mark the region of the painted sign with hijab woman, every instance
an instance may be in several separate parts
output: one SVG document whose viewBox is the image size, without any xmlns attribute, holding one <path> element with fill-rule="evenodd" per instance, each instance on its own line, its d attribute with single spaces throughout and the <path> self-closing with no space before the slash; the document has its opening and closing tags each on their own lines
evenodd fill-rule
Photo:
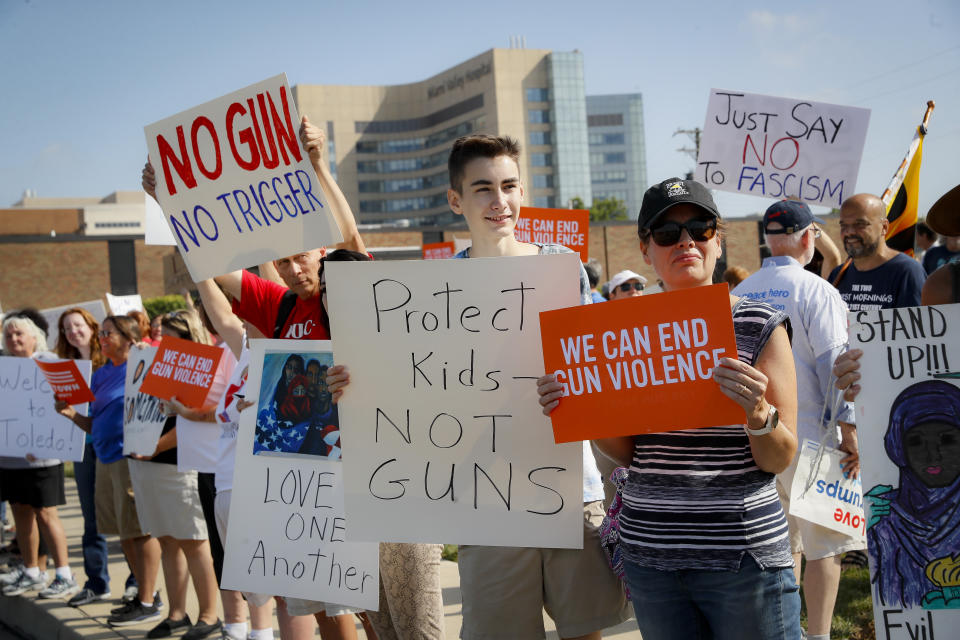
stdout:
<svg viewBox="0 0 960 640">
<path fill-rule="evenodd" d="M 850 347 L 863 349 L 861 391 L 856 400 L 857 426 L 861 448 L 862 471 L 877 638 L 921 638 L 954 637 L 960 621 L 960 304 L 938 306 L 862 311 L 850 313 Z"/>
</svg>

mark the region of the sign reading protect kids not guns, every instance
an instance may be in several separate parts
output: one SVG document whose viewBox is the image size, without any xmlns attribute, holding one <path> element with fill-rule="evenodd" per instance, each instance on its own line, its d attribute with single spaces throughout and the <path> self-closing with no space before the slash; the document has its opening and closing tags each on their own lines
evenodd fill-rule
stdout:
<svg viewBox="0 0 960 640">
<path fill-rule="evenodd" d="M 589 237 L 589 211 L 577 209 L 559 209 L 528 207 L 522 207 L 515 229 L 515 238 L 522 242 L 549 244 L 560 244 L 580 254 L 581 263 L 588 260 Z"/>
<path fill-rule="evenodd" d="M 721 357 L 737 358 L 737 352 L 727 285 L 721 285 L 678 291 L 605 304 L 546 311 L 540 317 L 545 372 L 554 372 L 567 393 L 551 416 L 556 442 L 561 442 L 743 423 L 744 410 L 723 394 L 712 378 L 712 371 Z"/>
<path fill-rule="evenodd" d="M 165 400 L 174 397 L 186 406 L 197 408 L 203 406 L 214 380 L 223 351 L 219 348 L 173 337 L 168 336 L 163 339 L 139 391 Z"/>
<path fill-rule="evenodd" d="M 695 178 L 710 188 L 770 198 L 797 198 L 810 204 L 837 207 L 854 192 L 870 114 L 868 109 L 740 92 L 711 89 Z"/>
<path fill-rule="evenodd" d="M 343 236 L 332 217 L 306 152 L 301 147 L 298 135 L 300 120 L 285 75 L 281 74 L 145 127 L 149 156 L 157 174 L 157 198 L 194 282 L 310 249 L 340 242 Z"/>
</svg>

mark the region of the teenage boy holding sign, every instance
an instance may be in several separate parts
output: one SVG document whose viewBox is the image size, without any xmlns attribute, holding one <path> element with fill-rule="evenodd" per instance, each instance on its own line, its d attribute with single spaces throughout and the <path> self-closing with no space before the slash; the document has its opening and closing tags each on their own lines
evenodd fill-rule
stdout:
<svg viewBox="0 0 960 640">
<path fill-rule="evenodd" d="M 555 623 L 562 639 L 599 639 L 604 628 L 618 624 L 629 616 L 622 585 L 610 570 L 599 543 L 598 527 L 603 517 L 603 485 L 589 443 L 583 443 L 584 488 L 584 549 L 550 549 L 460 545 L 458 560 L 463 601 L 463 622 L 461 637 L 465 640 L 512 637 L 535 638 L 544 636 L 542 612 L 545 606 Z M 520 144 L 508 137 L 473 135 L 460 138 L 454 143 L 449 160 L 450 186 L 447 199 L 453 212 L 464 217 L 471 234 L 472 245 L 454 258 L 525 256 L 571 252 L 567 247 L 519 242 L 514 233 L 524 193 L 519 171 Z M 328 387 L 337 400 L 350 378 L 343 365 L 328 370 Z M 578 283 L 582 305 L 591 303 L 590 285 L 582 267 Z"/>
</svg>

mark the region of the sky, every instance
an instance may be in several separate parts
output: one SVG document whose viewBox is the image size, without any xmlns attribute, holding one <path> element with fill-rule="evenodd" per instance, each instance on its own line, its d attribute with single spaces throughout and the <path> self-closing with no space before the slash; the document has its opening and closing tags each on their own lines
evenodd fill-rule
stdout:
<svg viewBox="0 0 960 640">
<path fill-rule="evenodd" d="M 677 150 L 691 142 L 676 130 L 703 127 L 711 87 L 862 107 L 872 110 L 856 190 L 881 194 L 899 164 L 931 98 L 937 102 L 924 148 L 919 205 L 921 218 L 938 197 L 960 182 L 960 164 L 954 154 L 960 146 L 960 4 L 956 0 L 876 1 L 714 2 L 659 3 L 645 2 L 413 2 L 227 1 L 55 0 L 0 0 L 0 207 L 12 206 L 29 188 L 41 197 L 103 197 L 116 190 L 138 190 L 140 170 L 146 157 L 143 126 L 284 71 L 291 84 L 398 85 L 425 79 L 492 48 L 508 48 L 511 36 L 524 36 L 527 48 L 583 52 L 586 94 L 643 93 L 648 184 L 693 170 L 694 160 Z M 718 192 L 717 201 L 724 215 L 735 217 L 763 212 L 770 200 Z"/>
</svg>

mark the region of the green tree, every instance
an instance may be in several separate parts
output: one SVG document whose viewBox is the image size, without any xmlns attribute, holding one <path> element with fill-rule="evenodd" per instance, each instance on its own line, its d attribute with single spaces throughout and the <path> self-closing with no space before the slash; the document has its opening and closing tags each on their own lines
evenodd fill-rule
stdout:
<svg viewBox="0 0 960 640">
<path fill-rule="evenodd" d="M 590 221 L 627 220 L 627 210 L 625 202 L 615 197 L 611 197 L 594 201 L 590 209 Z"/>
<path fill-rule="evenodd" d="M 585 204 L 582 198 L 576 196 L 571 199 L 570 204 L 570 209 L 586 209 L 588 208 Z"/>
<path fill-rule="evenodd" d="M 151 319 L 157 315 L 167 313 L 175 310 L 187 308 L 184 298 L 180 295 L 174 294 L 147 299 L 143 301 L 144 306 L 148 314 Z"/>
</svg>

